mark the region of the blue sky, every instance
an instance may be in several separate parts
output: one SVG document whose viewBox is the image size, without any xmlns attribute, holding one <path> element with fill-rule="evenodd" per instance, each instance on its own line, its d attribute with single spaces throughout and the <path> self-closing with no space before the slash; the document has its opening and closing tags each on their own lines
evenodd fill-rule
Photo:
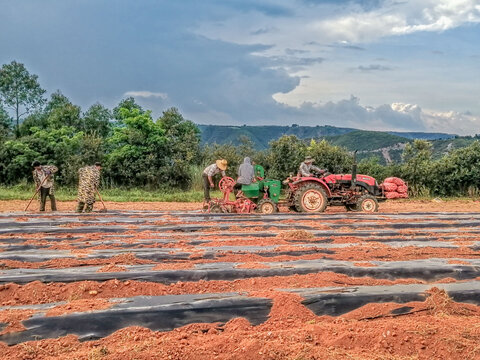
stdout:
<svg viewBox="0 0 480 360">
<path fill-rule="evenodd" d="M 111 108 L 128 95 L 134 96 L 140 104 L 159 115 L 166 107 L 175 106 L 188 118 L 199 123 L 224 124 L 277 124 L 334 125 L 376 130 L 438 131 L 463 134 L 480 133 L 480 0 L 418 0 L 414 1 L 380 0 L 353 1 L 289 0 L 169 0 L 0 0 L 0 64 L 16 60 L 24 63 L 31 72 L 38 74 L 42 86 L 51 92 L 58 89 L 85 109 L 97 101 Z"/>
</svg>

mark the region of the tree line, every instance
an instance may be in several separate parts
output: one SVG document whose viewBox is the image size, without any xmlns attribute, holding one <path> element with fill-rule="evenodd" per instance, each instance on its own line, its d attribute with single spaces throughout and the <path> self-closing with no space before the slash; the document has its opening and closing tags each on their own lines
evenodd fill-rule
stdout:
<svg viewBox="0 0 480 360">
<path fill-rule="evenodd" d="M 109 109 L 99 103 L 94 104 L 84 111 L 58 90 L 46 98 L 36 75 L 30 74 L 23 64 L 14 61 L 0 67 L 0 185 L 11 185 L 24 181 L 31 181 L 31 163 L 36 159 L 45 164 L 54 164 L 60 169 L 56 180 L 60 185 L 73 186 L 77 181 L 77 171 L 80 167 L 99 161 L 103 163 L 102 186 L 188 189 L 193 187 L 204 167 L 218 158 L 226 158 L 229 163 L 228 175 L 235 176 L 236 170 L 245 156 L 251 157 L 255 162 L 264 166 L 269 177 L 282 180 L 297 172 L 298 166 L 307 154 L 316 158 L 316 165 L 334 173 L 346 173 L 352 171 L 352 154 L 342 147 L 331 145 L 328 141 L 302 140 L 290 134 L 270 142 L 269 148 L 263 151 L 256 151 L 251 140 L 246 137 L 240 138 L 240 145 L 228 144 L 213 144 L 201 145 L 199 128 L 192 121 L 188 120 L 175 108 L 166 109 L 159 118 L 154 119 L 151 112 L 142 108 L 131 97 L 124 99 L 113 109 Z M 432 145 L 428 141 L 416 140 L 406 145 L 402 155 L 402 161 L 384 166 L 374 157 L 362 160 L 358 166 L 358 172 L 374 176 L 380 183 L 385 177 L 398 176 L 408 181 L 412 196 L 425 196 L 478 195 L 480 187 L 480 143 L 476 141 L 467 147 L 453 150 L 437 160 L 432 159 Z"/>
</svg>

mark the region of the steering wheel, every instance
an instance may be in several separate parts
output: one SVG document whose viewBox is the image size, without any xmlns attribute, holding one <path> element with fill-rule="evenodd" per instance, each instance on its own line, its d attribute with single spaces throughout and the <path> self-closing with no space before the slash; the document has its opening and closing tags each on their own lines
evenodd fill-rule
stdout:
<svg viewBox="0 0 480 360">
<path fill-rule="evenodd" d="M 224 178 L 223 176 L 219 183 L 219 189 L 223 192 L 224 192 L 228 189 L 233 190 L 233 188 L 236 183 L 236 182 L 233 178 L 225 176 Z"/>
</svg>

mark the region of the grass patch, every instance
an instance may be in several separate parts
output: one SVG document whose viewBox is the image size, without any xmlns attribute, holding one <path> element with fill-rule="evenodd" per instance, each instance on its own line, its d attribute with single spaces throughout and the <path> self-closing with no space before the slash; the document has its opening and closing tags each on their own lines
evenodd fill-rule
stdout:
<svg viewBox="0 0 480 360">
<path fill-rule="evenodd" d="M 109 189 L 100 189 L 101 194 L 104 201 L 125 202 L 190 202 L 203 202 L 203 191 L 194 190 L 186 191 L 176 189 L 160 190 L 148 190 L 140 188 L 111 188 Z M 34 185 L 23 183 L 10 187 L 0 186 L 0 200 L 29 200 L 32 196 L 35 190 Z M 77 196 L 77 189 L 66 187 L 56 187 L 55 194 L 58 201 L 75 201 Z M 220 191 L 211 191 L 211 197 L 222 197 Z"/>
</svg>

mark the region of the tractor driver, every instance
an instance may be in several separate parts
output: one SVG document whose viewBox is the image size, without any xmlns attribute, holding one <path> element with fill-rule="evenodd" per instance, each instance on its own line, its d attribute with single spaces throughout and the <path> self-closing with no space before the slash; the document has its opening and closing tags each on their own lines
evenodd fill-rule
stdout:
<svg viewBox="0 0 480 360">
<path fill-rule="evenodd" d="M 315 176 L 313 172 L 317 173 L 321 175 L 327 172 L 326 171 L 326 170 L 321 169 L 316 166 L 313 165 L 314 159 L 310 156 L 306 156 L 304 162 L 302 162 L 299 168 L 299 175 L 302 177 L 310 177 Z"/>
<path fill-rule="evenodd" d="M 208 203 L 210 200 L 210 189 L 215 187 L 214 186 L 213 178 L 216 174 L 221 173 L 224 178 L 226 175 L 225 171 L 227 168 L 227 160 L 221 159 L 216 161 L 214 164 L 209 165 L 208 167 L 204 169 L 202 176 L 204 181 L 204 201 Z"/>
</svg>

